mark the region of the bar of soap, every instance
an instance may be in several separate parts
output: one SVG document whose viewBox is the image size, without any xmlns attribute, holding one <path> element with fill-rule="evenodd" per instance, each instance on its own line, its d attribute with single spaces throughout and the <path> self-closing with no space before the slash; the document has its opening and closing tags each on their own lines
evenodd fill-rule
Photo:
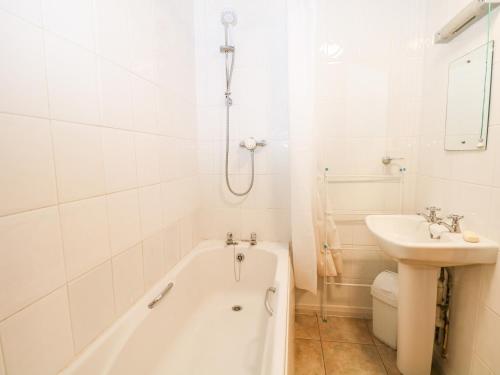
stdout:
<svg viewBox="0 0 500 375">
<path fill-rule="evenodd" d="M 464 241 L 472 243 L 476 243 L 480 242 L 480 238 L 479 237 L 475 232 L 471 231 L 464 231 L 463 233 L 463 237 Z"/>
</svg>

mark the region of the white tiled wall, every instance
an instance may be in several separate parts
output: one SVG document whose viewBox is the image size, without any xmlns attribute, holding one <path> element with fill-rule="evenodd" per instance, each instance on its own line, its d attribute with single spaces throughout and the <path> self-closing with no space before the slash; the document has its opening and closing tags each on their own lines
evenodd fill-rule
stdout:
<svg viewBox="0 0 500 375">
<path fill-rule="evenodd" d="M 367 175 L 400 174 L 396 165 L 389 169 L 381 163 L 382 156 L 402 157 L 406 159 L 397 162 L 406 168 L 403 188 L 397 183 L 354 183 L 332 184 L 328 186 L 328 192 L 342 243 L 345 267 L 342 281 L 346 283 L 371 284 L 378 273 L 387 270 L 396 270 L 396 263 L 384 256 L 362 220 L 363 214 L 351 215 L 356 213 L 377 212 L 400 212 L 400 190 L 403 189 L 403 212 L 414 212 L 414 188 L 416 172 L 417 131 L 418 117 L 421 100 L 421 81 L 423 50 L 420 40 L 424 24 L 424 6 L 420 0 L 406 0 L 397 2 L 349 1 L 319 1 L 317 52 L 317 93 L 316 110 L 321 151 L 320 164 L 322 168 L 328 167 L 331 175 Z M 329 286 L 329 308 L 346 313 L 369 315 L 372 302 L 368 287 Z M 319 296 L 298 292 L 297 305 L 313 309 L 319 305 Z"/>
<path fill-rule="evenodd" d="M 197 44 L 198 130 L 200 146 L 199 153 L 202 193 L 202 210 L 200 223 L 204 238 L 224 238 L 227 231 L 232 231 L 236 237 L 248 237 L 251 232 L 256 232 L 260 238 L 267 240 L 289 241 L 288 201 L 289 197 L 288 156 L 287 142 L 288 138 L 286 20 L 286 1 L 201 0 L 195 2 L 195 12 L 197 19 Z M 251 177 L 250 154 L 238 146 L 241 139 L 252 136 L 259 140 L 266 138 L 268 145 L 255 151 L 255 186 L 246 198 L 233 197 L 226 188 L 224 175 L 225 141 L 225 116 L 224 93 L 225 88 L 224 57 L 218 50 L 224 42 L 224 29 L 220 21 L 220 13 L 226 9 L 234 9 L 238 18 L 238 23 L 231 31 L 232 37 L 230 42 L 236 46 L 236 56 L 232 90 L 234 104 L 231 109 L 230 179 L 234 190 L 241 191 L 247 188 Z"/>
<path fill-rule="evenodd" d="M 499 208 L 500 196 L 500 116 L 500 65 L 497 53 L 494 64 L 488 149 L 483 152 L 445 152 L 443 146 L 447 92 L 447 78 L 448 64 L 453 60 L 486 43 L 486 17 L 447 45 L 432 45 L 431 38 L 436 31 L 469 2 L 465 0 L 455 0 L 446 2 L 429 2 L 427 12 L 425 67 L 424 74 L 424 90 L 420 130 L 419 161 L 416 195 L 416 205 L 419 209 L 432 204 L 443 208 L 443 214 L 458 213 L 465 215 L 462 228 L 470 229 L 500 242 Z M 498 359 L 498 338 L 500 334 L 500 267 L 496 266 L 455 268 L 453 273 L 454 287 L 452 299 L 451 320 L 448 349 L 448 359 L 439 362 L 447 375 L 463 375 L 500 374 L 500 363 Z M 497 9 L 492 16 L 492 39 L 500 43 L 500 15 Z"/>
<path fill-rule="evenodd" d="M 192 0 L 75 0 L 0 0 L 0 229 L 0 374 L 55 374 L 91 342 L 197 243 L 199 200 L 193 7 Z"/>
</svg>

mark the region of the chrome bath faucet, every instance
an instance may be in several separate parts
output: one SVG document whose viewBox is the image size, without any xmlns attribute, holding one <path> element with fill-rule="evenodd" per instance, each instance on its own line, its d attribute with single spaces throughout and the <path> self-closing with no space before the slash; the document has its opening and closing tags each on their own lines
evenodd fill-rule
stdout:
<svg viewBox="0 0 500 375">
<path fill-rule="evenodd" d="M 250 235 L 250 239 L 244 239 L 239 241 L 243 242 L 247 242 L 252 246 L 258 245 L 257 244 L 257 234 L 254 232 L 253 231 Z M 225 242 L 227 246 L 232 245 L 238 245 L 239 242 L 234 240 L 232 232 L 227 232 Z"/>
</svg>

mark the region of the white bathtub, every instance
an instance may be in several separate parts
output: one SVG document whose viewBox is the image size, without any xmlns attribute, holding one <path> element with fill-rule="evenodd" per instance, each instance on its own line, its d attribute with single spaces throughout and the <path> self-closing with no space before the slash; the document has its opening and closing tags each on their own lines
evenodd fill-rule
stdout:
<svg viewBox="0 0 500 375">
<path fill-rule="evenodd" d="M 207 241 L 202 243 L 187 256 L 159 282 L 132 308 L 73 361 L 61 374 L 70 375 L 108 374 L 113 375 L 225 375 L 287 375 L 288 352 L 293 347 L 288 345 L 289 336 L 290 304 L 291 281 L 288 248 L 285 244 L 262 242 L 256 246 L 238 245 L 236 252 L 245 254 L 245 259 L 242 263 L 240 282 L 236 282 L 234 276 L 232 247 L 225 247 L 221 241 Z M 175 283 L 173 287 L 152 310 L 147 305 L 171 282 Z M 276 294 L 270 293 L 270 305 L 275 310 L 272 317 L 264 306 L 266 291 L 271 286 L 276 288 Z M 232 310 L 233 305 L 242 305 L 242 310 L 236 313 Z"/>
</svg>

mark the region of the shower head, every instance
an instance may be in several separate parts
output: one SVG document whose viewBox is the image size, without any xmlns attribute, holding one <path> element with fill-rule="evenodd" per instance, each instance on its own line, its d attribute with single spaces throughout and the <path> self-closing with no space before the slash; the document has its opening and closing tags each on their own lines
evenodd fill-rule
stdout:
<svg viewBox="0 0 500 375">
<path fill-rule="evenodd" d="M 226 10 L 221 13 L 221 23 L 226 27 L 231 26 L 235 26 L 237 23 L 237 17 L 234 11 L 230 10 Z"/>
</svg>

